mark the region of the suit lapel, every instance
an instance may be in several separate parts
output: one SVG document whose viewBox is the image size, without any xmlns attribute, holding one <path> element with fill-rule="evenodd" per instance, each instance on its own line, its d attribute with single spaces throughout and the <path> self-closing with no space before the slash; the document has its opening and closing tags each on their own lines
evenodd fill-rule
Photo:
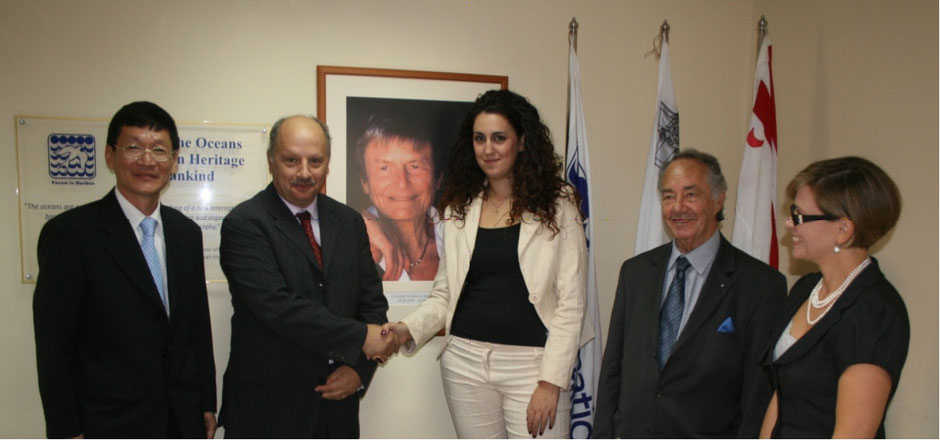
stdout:
<svg viewBox="0 0 940 440">
<path fill-rule="evenodd" d="M 534 214 L 527 212 L 522 212 L 522 219 L 520 229 L 520 236 L 518 246 L 518 253 L 521 259 L 522 254 L 526 247 L 531 243 L 542 223 L 536 220 Z"/>
<path fill-rule="evenodd" d="M 841 318 L 842 314 L 856 301 L 867 288 L 884 278 L 874 258 L 871 263 L 850 285 L 823 318 L 812 327 L 799 339 L 778 359 L 776 363 L 783 364 L 798 359 L 815 346 Z M 809 290 L 805 295 L 801 295 L 802 300 L 794 306 L 798 307 L 787 314 L 791 319 L 799 309 L 799 305 L 806 301 L 809 295 Z M 778 338 L 783 329 L 782 328 L 773 334 Z M 808 287 L 815 288 L 815 281 Z M 783 325 L 785 329 L 787 321 L 784 321 Z M 801 315 L 798 319 L 806 319 Z M 776 338 L 772 343 L 776 344 Z"/>
<path fill-rule="evenodd" d="M 461 263 L 458 267 L 458 272 L 457 276 L 458 286 L 461 290 L 467 275 L 475 246 L 475 241 L 479 227 L 480 218 L 482 206 L 482 192 L 481 195 L 474 198 L 471 202 L 467 212 L 463 221 L 464 224 L 462 228 L 455 228 L 458 234 L 463 237 L 466 252 L 460 254 Z"/>
<path fill-rule="evenodd" d="M 693 335 L 697 334 L 699 329 L 711 318 L 714 312 L 721 304 L 730 288 L 736 267 L 733 250 L 725 238 L 721 235 L 719 250 L 703 285 L 696 303 L 689 318 L 680 335 L 675 346 L 675 350 L 680 349 L 683 343 Z M 718 331 L 715 329 L 709 331 Z"/>
<path fill-rule="evenodd" d="M 277 230 L 285 236 L 285 240 L 298 249 L 310 263 L 314 267 L 322 271 L 316 259 L 307 237 L 295 215 L 288 208 L 278 195 L 272 184 L 269 184 L 265 191 L 262 201 L 265 206 L 265 210 L 272 218 L 272 222 Z M 318 213 L 322 217 L 323 213 Z M 321 238 L 323 231 L 321 228 Z"/>
<path fill-rule="evenodd" d="M 331 264 L 339 243 L 339 226 L 335 221 L 336 217 L 333 204 L 329 202 L 324 194 L 317 195 L 317 204 L 319 219 L 320 231 L 321 253 L 323 260 L 323 266 L 322 271 L 326 273 Z"/>
<path fill-rule="evenodd" d="M 115 264 L 138 288 L 138 292 L 149 298 L 156 305 L 165 311 L 162 301 L 141 249 L 135 233 L 120 206 L 114 192 L 115 188 L 100 201 L 99 222 L 104 238 L 105 237 L 103 245 L 106 251 L 112 258 Z"/>
<path fill-rule="evenodd" d="M 520 228 L 520 234 L 517 247 L 517 252 L 521 270 L 524 280 L 528 286 L 532 286 L 537 277 L 530 271 L 535 270 L 547 270 L 547 267 L 534 267 L 531 265 L 521 263 L 527 260 L 522 257 L 526 249 L 532 242 L 541 226 L 541 222 L 535 220 L 534 215 L 527 212 L 523 212 Z"/>
<path fill-rule="evenodd" d="M 180 304 L 183 300 L 183 294 L 185 290 L 182 287 L 180 276 L 183 272 L 184 248 L 185 244 L 181 235 L 180 228 L 181 224 L 173 219 L 173 216 L 168 214 L 168 210 L 165 206 L 161 204 L 161 216 L 163 220 L 163 232 L 166 252 L 165 253 L 167 272 L 167 288 L 168 300 L 170 308 L 170 316 L 171 324 L 175 322 L 174 318 L 180 308 Z"/>
<path fill-rule="evenodd" d="M 780 336 L 794 317 L 800 306 L 808 297 L 812 288 L 820 278 L 820 274 L 817 273 L 798 280 L 789 293 L 784 306 L 781 312 L 775 320 L 772 328 L 771 337 L 768 338 L 761 350 L 761 357 L 766 363 L 774 362 L 773 357 L 774 350 Z M 797 344 L 795 344 L 788 349 L 781 358 L 782 359 L 794 352 Z M 800 287 L 803 282 L 809 285 L 809 289 L 803 289 Z M 807 339 L 808 334 L 804 334 L 803 339 Z M 799 343 L 799 339 L 795 342 Z"/>
<path fill-rule="evenodd" d="M 648 333 L 648 339 L 643 346 L 648 347 L 655 352 L 658 342 L 660 309 L 662 301 L 662 292 L 669 258 L 672 246 L 671 242 L 652 251 L 646 273 L 655 275 L 650 277 L 642 276 L 637 279 L 641 284 L 639 292 L 648 292 L 638 299 L 637 307 L 641 312 L 635 316 L 650 317 L 649 321 L 653 327 Z"/>
</svg>

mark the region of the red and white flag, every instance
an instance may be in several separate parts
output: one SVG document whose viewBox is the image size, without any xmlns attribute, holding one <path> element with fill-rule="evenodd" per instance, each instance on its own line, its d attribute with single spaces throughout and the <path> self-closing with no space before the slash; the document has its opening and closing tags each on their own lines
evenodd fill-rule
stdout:
<svg viewBox="0 0 940 440">
<path fill-rule="evenodd" d="M 775 97 L 772 70 L 772 46 L 769 37 L 765 36 L 760 48 L 755 70 L 754 102 L 738 184 L 732 240 L 733 245 L 775 268 L 778 268 L 778 247 L 775 218 L 776 205 L 777 161 L 777 130 L 775 108 Z"/>
</svg>

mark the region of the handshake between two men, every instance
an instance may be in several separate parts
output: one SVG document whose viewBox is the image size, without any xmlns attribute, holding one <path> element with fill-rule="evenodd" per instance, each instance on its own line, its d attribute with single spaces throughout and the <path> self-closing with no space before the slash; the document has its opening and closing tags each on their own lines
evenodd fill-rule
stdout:
<svg viewBox="0 0 940 440">
<path fill-rule="evenodd" d="M 375 324 L 367 324 L 368 331 L 362 350 L 368 359 L 382 363 L 389 359 L 404 344 L 413 339 L 405 323 L 397 322 L 399 323 L 387 323 L 380 326 Z"/>
</svg>

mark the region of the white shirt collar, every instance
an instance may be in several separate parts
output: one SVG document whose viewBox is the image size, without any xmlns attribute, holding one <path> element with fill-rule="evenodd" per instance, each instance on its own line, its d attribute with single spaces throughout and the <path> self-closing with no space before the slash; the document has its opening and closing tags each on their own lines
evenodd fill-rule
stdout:
<svg viewBox="0 0 940 440">
<path fill-rule="evenodd" d="M 701 245 L 684 255 L 689 262 L 693 270 L 700 274 L 709 267 L 716 257 L 720 244 L 720 233 L 717 229 L 710 238 Z M 674 239 L 672 245 L 672 252 L 669 259 L 668 270 L 673 270 L 675 262 L 680 255 L 683 255 L 676 245 Z"/>
<path fill-rule="evenodd" d="M 114 192 L 120 206 L 126 217 L 129 221 L 133 228 L 137 229 L 141 221 L 148 216 L 145 215 L 125 198 L 119 189 L 115 186 Z M 162 229 L 161 203 L 158 201 L 157 206 L 153 213 L 149 216 L 157 221 L 158 228 Z"/>
<path fill-rule="evenodd" d="M 309 206 L 305 207 L 299 207 L 289 202 L 281 196 L 279 194 L 279 197 L 282 201 L 288 208 L 292 215 L 295 215 L 300 212 L 305 211 L 309 212 L 313 220 L 318 221 L 319 219 L 317 204 L 317 196 Z"/>
</svg>

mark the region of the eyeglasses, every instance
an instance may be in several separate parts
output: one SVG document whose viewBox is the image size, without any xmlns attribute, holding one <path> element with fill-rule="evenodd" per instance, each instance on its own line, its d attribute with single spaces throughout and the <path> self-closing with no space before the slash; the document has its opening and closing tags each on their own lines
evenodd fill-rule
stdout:
<svg viewBox="0 0 940 440">
<path fill-rule="evenodd" d="M 794 225 L 800 225 L 809 222 L 823 220 L 831 221 L 832 220 L 838 220 L 843 217 L 828 215 L 808 215 L 798 214 L 796 206 L 793 204 L 791 204 L 790 209 L 790 217 Z"/>
<path fill-rule="evenodd" d="M 170 159 L 172 152 L 164 147 L 158 146 L 150 148 L 143 148 L 136 145 L 128 145 L 130 146 L 116 147 L 123 151 L 123 155 L 128 159 L 137 160 L 143 156 L 145 152 L 149 152 L 154 161 L 164 162 Z"/>
</svg>

